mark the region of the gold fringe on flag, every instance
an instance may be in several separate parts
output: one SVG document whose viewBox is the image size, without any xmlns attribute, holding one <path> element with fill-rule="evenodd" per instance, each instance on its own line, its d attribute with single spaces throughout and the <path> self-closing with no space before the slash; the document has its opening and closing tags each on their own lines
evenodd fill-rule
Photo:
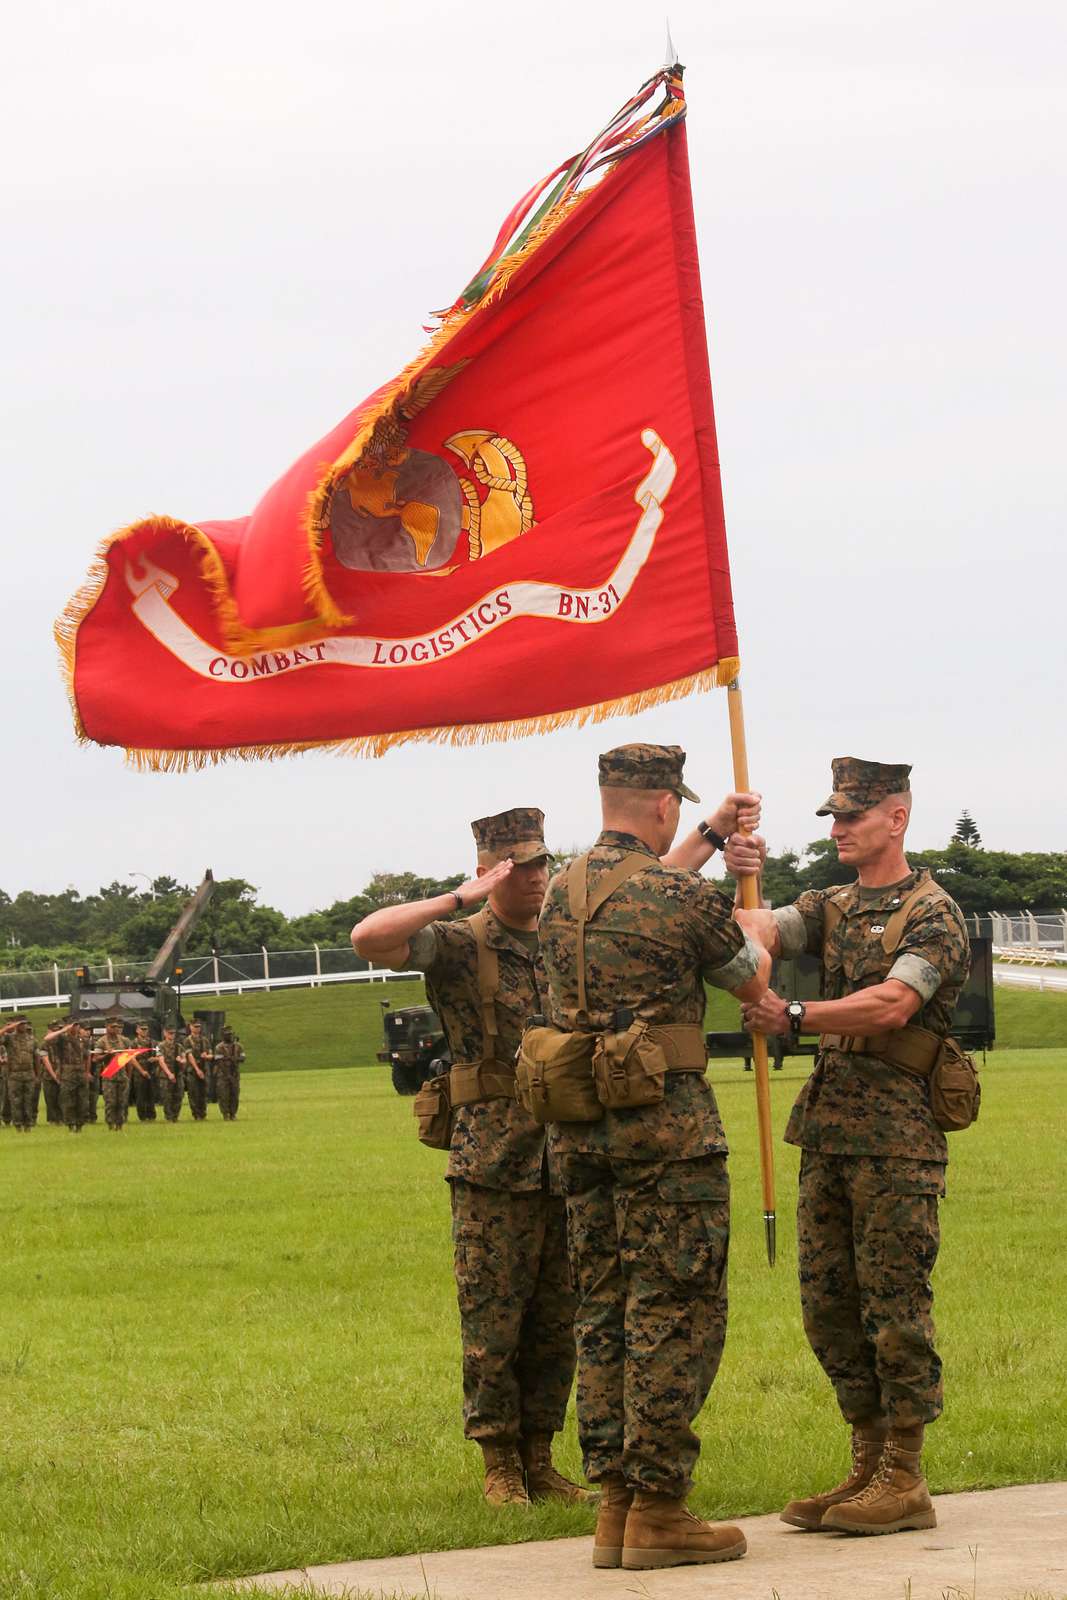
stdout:
<svg viewBox="0 0 1067 1600">
<path fill-rule="evenodd" d="M 699 673 L 623 697 L 533 717 L 500 722 L 417 729 L 339 739 L 204 749 L 157 750 L 142 748 L 126 748 L 126 764 L 139 771 L 185 772 L 218 765 L 227 760 L 267 761 L 312 751 L 324 751 L 341 756 L 378 758 L 397 745 L 420 742 L 461 747 L 527 738 L 568 727 L 599 723 L 616 717 L 636 715 L 660 705 L 732 683 L 739 676 L 740 664 L 737 658 L 727 658 Z M 86 743 L 87 737 L 79 727 L 79 738 Z"/>
</svg>

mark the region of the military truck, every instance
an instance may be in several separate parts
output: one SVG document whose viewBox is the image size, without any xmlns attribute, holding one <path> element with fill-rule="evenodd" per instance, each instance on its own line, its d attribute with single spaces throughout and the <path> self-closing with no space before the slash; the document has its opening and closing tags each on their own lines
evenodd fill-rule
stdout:
<svg viewBox="0 0 1067 1600">
<path fill-rule="evenodd" d="M 215 888 L 212 872 L 208 868 L 199 887 L 183 908 L 143 978 L 94 979 L 86 967 L 78 968 L 70 997 L 70 1012 L 95 1032 L 102 1031 L 108 1020 L 115 1017 L 121 1019 L 124 1033 L 131 1037 L 136 1024 L 147 1023 L 153 1041 L 159 1041 L 165 1026 L 185 1027 L 181 1011 L 181 946 L 205 911 Z M 194 1012 L 204 1023 L 204 1032 L 217 1041 L 226 1015 L 221 1011 Z"/>
<path fill-rule="evenodd" d="M 394 1090 L 401 1095 L 414 1095 L 423 1084 L 448 1066 L 450 1058 L 446 1041 L 439 1019 L 433 1009 L 427 1005 L 393 1009 L 389 1001 L 381 1001 L 383 1013 L 384 1048 L 376 1054 L 380 1062 L 391 1064 L 391 1077 Z"/>
<path fill-rule="evenodd" d="M 995 1029 L 992 939 L 984 937 L 971 937 L 971 965 L 968 978 L 960 993 L 953 1025 L 953 1035 L 967 1051 L 993 1049 L 995 1041 Z M 805 955 L 776 961 L 772 969 L 771 989 L 785 1000 L 815 1001 L 821 998 L 821 961 L 817 956 Z M 743 1057 L 747 1071 L 751 1066 L 751 1036 L 742 1031 L 732 1033 L 709 1033 L 705 1036 L 710 1059 Z M 816 1038 L 805 1036 L 794 1042 L 791 1037 L 775 1036 L 767 1039 L 770 1062 L 775 1070 L 781 1070 L 785 1056 L 817 1054 Z"/>
</svg>

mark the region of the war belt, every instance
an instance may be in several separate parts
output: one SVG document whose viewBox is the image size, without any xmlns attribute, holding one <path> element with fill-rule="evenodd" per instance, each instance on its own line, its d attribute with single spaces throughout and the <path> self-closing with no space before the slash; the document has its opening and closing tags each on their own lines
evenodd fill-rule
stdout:
<svg viewBox="0 0 1067 1600">
<path fill-rule="evenodd" d="M 928 1078 L 936 1064 L 944 1042 L 942 1037 L 926 1029 L 913 1025 L 869 1035 L 845 1035 L 826 1033 L 819 1036 L 819 1048 L 867 1055 L 880 1059 L 915 1075 Z"/>
</svg>

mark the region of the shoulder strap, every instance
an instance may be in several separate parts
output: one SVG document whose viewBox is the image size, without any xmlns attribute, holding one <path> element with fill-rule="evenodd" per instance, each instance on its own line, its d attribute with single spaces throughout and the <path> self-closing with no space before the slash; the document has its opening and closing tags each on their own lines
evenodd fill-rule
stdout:
<svg viewBox="0 0 1067 1600">
<path fill-rule="evenodd" d="M 649 857 L 637 852 L 629 852 L 605 874 L 591 896 L 588 891 L 587 882 L 588 853 L 577 858 L 567 870 L 567 888 L 570 913 L 577 923 L 576 963 L 578 983 L 578 1014 L 586 1013 L 585 933 L 587 924 L 621 884 L 652 863 Z"/>
<path fill-rule="evenodd" d="M 498 1030 L 495 1006 L 495 1000 L 499 990 L 499 961 L 496 951 L 490 948 L 487 941 L 488 927 L 488 910 L 484 907 L 467 921 L 475 940 L 477 956 L 477 979 L 483 1038 L 483 1058 L 488 1059 L 495 1057 L 495 1046 Z"/>
<path fill-rule="evenodd" d="M 888 918 L 882 936 L 883 949 L 887 955 L 893 955 L 903 938 L 909 913 L 915 901 L 932 889 L 936 891 L 936 898 L 944 897 L 945 891 L 931 878 L 926 878 L 912 887 L 903 898 L 901 904 Z"/>
</svg>

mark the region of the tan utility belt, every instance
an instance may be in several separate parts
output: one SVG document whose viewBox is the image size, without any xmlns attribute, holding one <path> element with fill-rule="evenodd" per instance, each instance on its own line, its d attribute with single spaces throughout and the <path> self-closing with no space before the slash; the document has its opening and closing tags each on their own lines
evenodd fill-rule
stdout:
<svg viewBox="0 0 1067 1600">
<path fill-rule="evenodd" d="M 903 1028 L 867 1035 L 822 1034 L 819 1038 L 820 1048 L 869 1055 L 919 1076 L 929 1077 L 935 1067 L 945 1042 L 943 1038 L 924 1028 L 910 1025 Z"/>
<path fill-rule="evenodd" d="M 494 1059 L 486 1061 L 454 1064 L 449 1071 L 450 1102 L 453 1107 L 496 1099 L 514 1100 L 516 1096 L 516 1078 L 514 1065 Z"/>
<path fill-rule="evenodd" d="M 697 1071 L 703 1073 L 707 1066 L 707 1052 L 703 1027 L 696 1024 L 666 1024 L 648 1026 L 645 1036 L 650 1043 L 660 1046 L 664 1051 L 667 1071 Z"/>
</svg>

